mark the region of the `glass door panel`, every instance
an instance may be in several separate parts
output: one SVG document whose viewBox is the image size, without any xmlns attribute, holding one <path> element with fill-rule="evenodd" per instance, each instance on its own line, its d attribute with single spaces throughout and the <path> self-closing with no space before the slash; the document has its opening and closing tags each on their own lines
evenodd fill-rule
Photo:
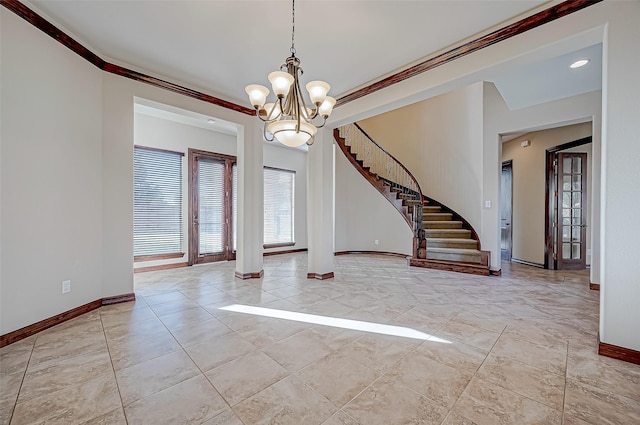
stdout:
<svg viewBox="0 0 640 425">
<path fill-rule="evenodd" d="M 236 221 L 232 219 L 232 201 L 235 192 L 235 188 L 232 183 L 232 166 L 235 162 L 235 157 L 192 149 L 189 149 L 189 212 L 190 218 L 189 241 L 189 264 L 194 264 L 235 259 L 235 253 L 232 246 L 232 227 Z"/>
<path fill-rule="evenodd" d="M 558 238 L 561 239 L 562 248 L 558 256 L 558 269 L 582 269 L 586 267 L 586 225 L 584 212 L 586 196 L 586 153 L 558 153 L 559 164 L 558 177 L 560 181 L 558 197 L 562 200 L 558 212 L 561 218 L 558 228 Z"/>
<path fill-rule="evenodd" d="M 198 163 L 198 192 L 199 196 L 198 211 L 199 229 L 198 236 L 199 254 L 201 255 L 222 253 L 225 245 L 223 228 L 224 218 L 224 162 L 201 160 Z"/>
</svg>

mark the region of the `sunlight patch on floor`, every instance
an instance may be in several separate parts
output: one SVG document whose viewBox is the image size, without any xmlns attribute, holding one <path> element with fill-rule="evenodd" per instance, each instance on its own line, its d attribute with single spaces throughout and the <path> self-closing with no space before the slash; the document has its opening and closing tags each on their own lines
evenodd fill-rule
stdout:
<svg viewBox="0 0 640 425">
<path fill-rule="evenodd" d="M 450 341 L 410 328 L 355 320 L 339 318 L 274 309 L 244 305 L 235 304 L 219 308 L 221 310 L 255 315 L 307 323 L 379 334 L 396 336 L 414 339 L 450 344 Z"/>
</svg>

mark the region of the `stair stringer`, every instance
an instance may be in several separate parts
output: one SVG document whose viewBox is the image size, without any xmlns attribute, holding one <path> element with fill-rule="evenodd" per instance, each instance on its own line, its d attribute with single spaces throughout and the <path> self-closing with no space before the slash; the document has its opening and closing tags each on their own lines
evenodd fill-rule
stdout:
<svg viewBox="0 0 640 425">
<path fill-rule="evenodd" d="M 392 192 L 390 185 L 383 180 L 379 178 L 377 174 L 370 171 L 369 167 L 365 167 L 362 161 L 357 159 L 355 155 L 351 151 L 350 147 L 345 144 L 345 140 L 339 134 L 339 129 L 334 129 L 334 137 L 338 146 L 342 152 L 357 171 L 387 199 L 402 216 L 407 223 L 408 226 L 413 230 L 414 226 L 410 212 L 410 207 L 404 204 L 396 192 Z"/>
</svg>

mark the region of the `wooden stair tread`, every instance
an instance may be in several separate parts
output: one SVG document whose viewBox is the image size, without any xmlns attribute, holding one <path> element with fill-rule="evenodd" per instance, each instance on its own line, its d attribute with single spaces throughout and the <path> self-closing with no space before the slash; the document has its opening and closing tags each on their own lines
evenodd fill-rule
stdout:
<svg viewBox="0 0 640 425">
<path fill-rule="evenodd" d="M 481 254 L 481 251 L 476 249 L 456 248 L 448 248 L 434 247 L 427 250 L 430 252 L 446 253 L 457 254 Z"/>
<path fill-rule="evenodd" d="M 428 223 L 432 224 L 443 223 L 443 222 L 448 223 L 458 223 L 462 224 L 462 221 L 454 220 L 423 220 L 423 223 Z"/>
<path fill-rule="evenodd" d="M 467 229 L 459 228 L 426 228 L 424 229 L 425 231 L 427 236 L 431 233 L 438 233 L 450 235 L 456 235 L 456 234 L 460 235 L 464 234 L 466 235 L 470 235 L 471 231 Z"/>
</svg>

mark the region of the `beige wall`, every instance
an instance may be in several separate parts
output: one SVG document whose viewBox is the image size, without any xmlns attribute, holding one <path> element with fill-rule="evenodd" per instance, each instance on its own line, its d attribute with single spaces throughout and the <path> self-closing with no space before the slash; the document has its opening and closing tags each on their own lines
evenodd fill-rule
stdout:
<svg viewBox="0 0 640 425">
<path fill-rule="evenodd" d="M 412 255 L 412 232 L 405 220 L 390 202 L 384 197 L 357 171 L 340 150 L 336 146 L 335 156 L 335 251 L 374 251 L 398 253 Z"/>
<path fill-rule="evenodd" d="M 546 149 L 587 137 L 592 135 L 592 125 L 590 122 L 529 133 L 504 143 L 502 147 L 502 161 L 513 160 L 512 243 L 512 258 L 538 264 L 544 264 L 545 234 L 545 223 Z M 587 178 L 591 179 L 592 143 L 569 150 L 573 152 L 586 152 L 588 165 Z M 591 229 L 591 184 L 588 184 L 587 203 L 587 228 Z M 587 250 L 591 249 L 590 231 L 587 231 Z M 520 143 L 525 140 L 529 140 L 532 144 L 524 149 Z M 587 255 L 587 264 L 590 264 L 590 259 Z"/>
<path fill-rule="evenodd" d="M 361 127 L 376 141 L 408 168 L 418 181 L 424 194 L 444 204 L 460 214 L 478 230 L 481 222 L 480 211 L 482 188 L 482 164 L 478 159 L 482 157 L 482 129 L 483 121 L 482 110 L 483 88 L 482 83 L 477 83 L 436 97 L 370 118 L 360 122 Z"/>
<path fill-rule="evenodd" d="M 102 72 L 80 57 L 4 8 L 0 8 L 2 114 L 1 139 L 1 244 L 2 248 L 0 286 L 2 304 L 0 308 L 0 334 L 6 333 L 102 297 L 102 184 L 101 123 Z M 71 292 L 63 295 L 60 288 L 64 280 L 71 280 Z"/>
</svg>

